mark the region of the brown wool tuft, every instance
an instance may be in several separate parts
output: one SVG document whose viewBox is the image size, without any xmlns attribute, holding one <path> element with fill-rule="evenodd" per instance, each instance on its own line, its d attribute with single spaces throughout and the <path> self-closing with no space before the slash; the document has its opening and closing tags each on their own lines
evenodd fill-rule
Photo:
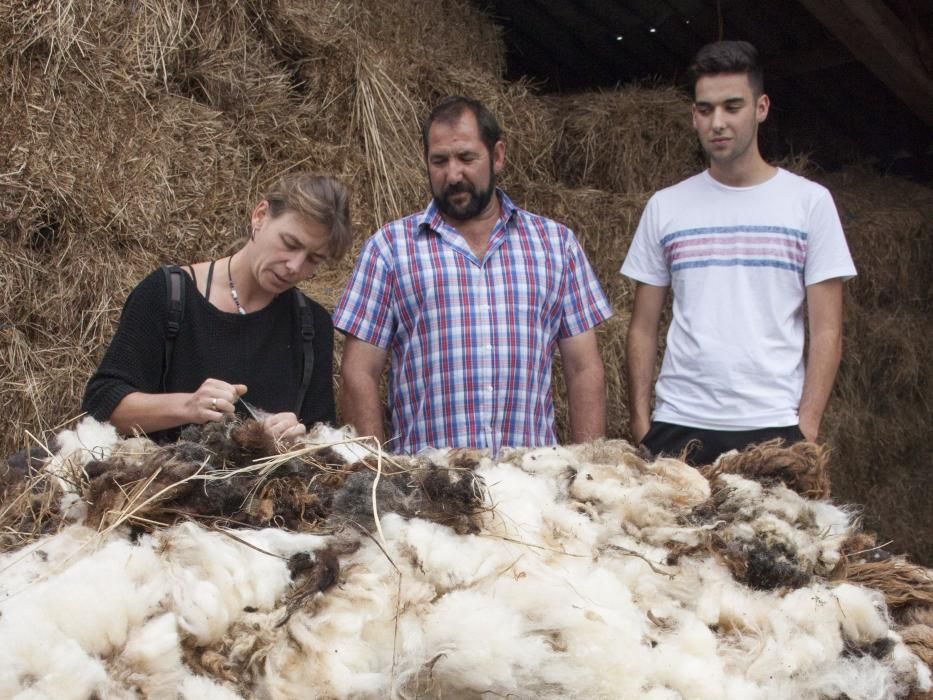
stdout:
<svg viewBox="0 0 933 700">
<path fill-rule="evenodd" d="M 849 562 L 842 570 L 840 578 L 845 581 L 877 589 L 884 594 L 887 604 L 896 611 L 903 606 L 933 606 L 933 570 L 914 564 L 901 557 L 890 557 L 879 561 L 861 562 Z"/>
<path fill-rule="evenodd" d="M 829 452 L 825 447 L 812 443 L 802 442 L 787 446 L 779 438 L 771 441 L 750 447 L 736 454 L 726 454 L 716 464 L 701 468 L 701 472 L 711 481 L 721 474 L 734 473 L 765 483 L 781 482 L 804 497 L 815 499 L 824 499 L 830 497 Z"/>
</svg>

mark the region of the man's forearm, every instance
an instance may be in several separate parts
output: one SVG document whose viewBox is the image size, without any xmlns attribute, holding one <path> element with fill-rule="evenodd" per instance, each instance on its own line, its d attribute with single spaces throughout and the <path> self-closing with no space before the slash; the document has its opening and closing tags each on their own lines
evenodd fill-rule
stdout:
<svg viewBox="0 0 933 700">
<path fill-rule="evenodd" d="M 810 338 L 806 372 L 799 412 L 799 424 L 805 438 L 810 441 L 815 441 L 818 435 L 820 423 L 831 393 L 841 357 L 842 340 L 840 332 L 828 331 Z"/>
<path fill-rule="evenodd" d="M 340 405 L 343 421 L 353 426 L 360 436 L 373 436 L 382 443 L 384 440 L 383 414 L 379 393 L 378 381 L 368 376 L 350 377 L 343 375 L 340 396 Z"/>
<path fill-rule="evenodd" d="M 630 420 L 634 442 L 640 442 L 648 430 L 650 423 L 651 405 L 651 391 L 657 352 L 657 333 L 645 333 L 630 329 L 626 344 L 626 360 L 629 402 Z"/>
<path fill-rule="evenodd" d="M 571 439 L 571 443 L 580 443 L 599 438 L 604 437 L 606 432 L 606 395 L 603 365 L 599 363 L 574 375 L 566 377 Z"/>
<path fill-rule="evenodd" d="M 805 378 L 798 414 L 799 426 L 805 438 L 811 442 L 817 439 L 821 420 L 830 395 L 841 358 L 843 325 L 842 320 L 842 280 L 831 279 L 807 287 L 807 310 L 810 335 Z"/>
</svg>

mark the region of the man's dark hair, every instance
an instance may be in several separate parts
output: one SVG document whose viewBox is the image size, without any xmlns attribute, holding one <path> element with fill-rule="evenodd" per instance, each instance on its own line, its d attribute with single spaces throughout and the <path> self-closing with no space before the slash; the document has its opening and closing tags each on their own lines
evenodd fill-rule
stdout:
<svg viewBox="0 0 933 700">
<path fill-rule="evenodd" d="M 753 93 L 756 98 L 764 93 L 763 71 L 759 63 L 758 50 L 747 41 L 721 41 L 705 45 L 699 50 L 688 70 L 689 79 L 695 95 L 697 81 L 702 77 L 721 74 L 746 74 Z"/>
<path fill-rule="evenodd" d="M 428 136 L 430 128 L 435 122 L 454 124 L 466 110 L 472 112 L 478 124 L 480 137 L 490 154 L 498 141 L 502 139 L 502 133 L 499 125 L 495 117 L 490 110 L 477 100 L 459 95 L 447 96 L 436 105 L 422 124 L 422 138 L 425 158 L 428 152 Z"/>
</svg>

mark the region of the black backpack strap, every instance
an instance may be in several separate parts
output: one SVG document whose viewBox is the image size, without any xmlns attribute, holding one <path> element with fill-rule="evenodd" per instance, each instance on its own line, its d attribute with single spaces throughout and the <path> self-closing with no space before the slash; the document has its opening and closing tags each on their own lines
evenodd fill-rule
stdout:
<svg viewBox="0 0 933 700">
<path fill-rule="evenodd" d="M 313 343 L 315 334 L 314 325 L 313 311 L 306 298 L 298 289 L 293 289 L 299 309 L 302 343 L 303 365 L 301 382 L 296 404 L 295 413 L 300 421 L 301 411 L 307 391 L 310 385 L 314 362 L 314 352 Z"/>
<path fill-rule="evenodd" d="M 166 265 L 161 268 L 165 277 L 166 287 L 167 313 L 166 318 L 164 359 L 161 383 L 161 392 L 166 391 L 168 373 L 171 366 L 175 340 L 179 332 L 184 313 L 184 296 L 185 274 L 179 267 Z"/>
</svg>

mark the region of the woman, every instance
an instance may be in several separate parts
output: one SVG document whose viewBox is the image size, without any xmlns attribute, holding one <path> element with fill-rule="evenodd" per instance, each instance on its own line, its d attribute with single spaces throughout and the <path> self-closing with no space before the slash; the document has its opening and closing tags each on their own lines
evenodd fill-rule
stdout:
<svg viewBox="0 0 933 700">
<path fill-rule="evenodd" d="M 163 443 L 177 438 L 180 426 L 215 421 L 244 408 L 241 397 L 263 412 L 265 429 L 276 439 L 291 440 L 305 433 L 305 426 L 320 421 L 335 422 L 332 376 L 333 327 L 328 312 L 293 288 L 301 281 L 309 279 L 325 261 L 339 259 L 352 244 L 348 194 L 341 184 L 330 177 L 299 174 L 286 176 L 256 205 L 251 218 L 251 232 L 245 243 L 232 256 L 183 267 L 184 275 L 156 269 L 127 298 L 115 336 L 86 389 L 82 408 L 100 421 L 109 420 L 123 435 L 138 430 Z M 183 309 L 174 340 L 168 328 L 179 312 L 168 312 L 173 303 Z"/>
</svg>

